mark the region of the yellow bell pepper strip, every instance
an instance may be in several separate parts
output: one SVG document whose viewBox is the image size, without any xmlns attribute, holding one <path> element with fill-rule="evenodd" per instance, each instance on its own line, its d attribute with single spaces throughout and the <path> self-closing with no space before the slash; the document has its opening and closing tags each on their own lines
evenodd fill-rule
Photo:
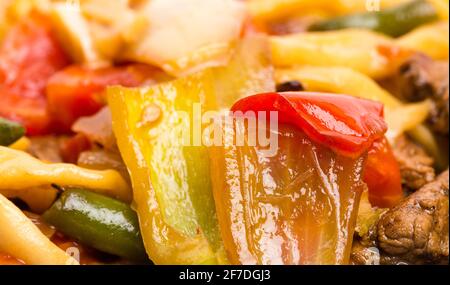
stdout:
<svg viewBox="0 0 450 285">
<path fill-rule="evenodd" d="M 13 143 L 14 144 L 9 145 L 9 147 L 17 150 L 26 151 L 30 145 L 31 143 L 30 139 L 26 137 L 21 137 L 20 139 Z"/>
<path fill-rule="evenodd" d="M 308 28 L 311 31 L 320 31 L 335 30 L 353 28 L 364 28 L 372 30 L 394 37 L 400 36 L 421 25 L 434 21 L 438 19 L 437 13 L 435 9 L 431 4 L 424 0 L 414 0 L 402 5 L 381 11 L 373 11 L 343 16 L 315 23 Z"/>
<path fill-rule="evenodd" d="M 447 158 L 442 155 L 442 151 L 440 149 L 439 144 L 436 138 L 431 130 L 427 126 L 423 125 L 420 125 L 415 128 L 409 131 L 408 133 L 414 141 L 424 147 L 428 154 L 432 156 L 435 162 L 435 165 L 438 169 L 443 170 L 448 167 L 448 162 Z"/>
<path fill-rule="evenodd" d="M 334 1 L 326 0 L 248 0 L 248 6 L 250 13 L 255 20 L 259 22 L 279 19 L 287 16 L 300 14 L 301 15 L 312 10 L 318 10 L 326 12 L 331 15 L 344 15 L 354 13 L 367 11 L 368 7 L 367 1 L 343 0 L 332 0 Z M 392 7 L 409 1 L 411 0 L 380 0 L 379 3 L 381 9 Z"/>
<path fill-rule="evenodd" d="M 428 117 L 431 108 L 431 104 L 428 100 L 424 100 L 426 101 L 416 103 L 404 104 L 398 107 L 394 108 L 386 108 L 385 117 L 386 122 L 388 123 L 389 129 L 385 136 L 392 141 L 395 137 L 396 138 L 403 133 L 413 130 L 417 127 L 424 123 Z"/>
<path fill-rule="evenodd" d="M 382 88 L 373 80 L 365 75 L 346 67 L 316 67 L 307 66 L 287 69 L 277 69 L 275 74 L 277 83 L 280 83 L 292 80 L 298 80 L 306 90 L 311 91 L 327 92 L 352 95 L 353 96 L 380 102 L 385 105 L 385 113 L 386 121 L 389 127 L 387 135 L 388 138 L 394 138 L 406 131 L 411 130 L 425 121 L 429 114 L 430 106 L 428 101 L 411 104 L 404 104 L 390 93 Z"/>
<path fill-rule="evenodd" d="M 55 200 L 59 191 L 50 185 L 45 185 L 31 188 L 23 189 L 19 191 L 16 189 L 0 189 L 0 194 L 1 194 L 10 199 L 15 198 L 19 199 L 25 203 L 33 213 L 41 214 L 51 206 Z"/>
<path fill-rule="evenodd" d="M 5 147 L 0 147 L 0 190 L 14 190 L 19 191 L 23 189 L 35 188 L 41 186 L 47 186 L 53 184 L 64 186 L 77 186 L 86 188 L 109 196 L 114 197 L 126 202 L 130 202 L 132 196 L 130 187 L 121 175 L 116 170 L 93 170 L 81 168 L 72 164 L 59 163 L 49 164 L 41 161 L 24 152 Z"/>
<path fill-rule="evenodd" d="M 448 20 L 449 18 L 449 0 L 428 0 L 428 2 L 434 6 L 440 18 L 443 19 Z"/>
<path fill-rule="evenodd" d="M 113 129 L 118 141 L 120 151 L 131 177 L 136 208 L 147 253 L 155 264 L 209 264 L 226 263 L 217 223 L 209 173 L 209 162 L 205 147 L 192 136 L 197 118 L 193 117 L 194 109 L 200 106 L 205 111 L 219 109 L 230 106 L 234 100 L 260 90 L 274 90 L 274 85 L 271 66 L 268 60 L 267 42 L 258 36 L 245 39 L 239 46 L 236 54 L 226 67 L 212 68 L 193 75 L 146 89 L 130 89 L 119 87 L 113 87 L 108 90 L 108 100 L 113 120 Z M 198 109 L 198 115 L 202 115 L 202 110 Z"/>
<path fill-rule="evenodd" d="M 342 94 L 346 94 L 383 103 L 386 107 L 395 107 L 401 104 L 399 100 L 382 88 L 373 80 L 369 77 L 359 72 L 347 67 L 333 67 L 304 66 L 281 69 L 276 69 L 275 74 L 276 82 L 280 83 L 292 80 L 298 80 L 306 90 L 312 91 L 337 93 Z"/>
<path fill-rule="evenodd" d="M 412 54 L 412 50 L 400 47 L 396 45 L 393 39 L 369 30 L 357 29 L 348 29 L 346 30 L 302 33 L 283 36 L 274 36 L 270 37 L 273 61 L 276 66 L 285 67 L 299 65 L 305 65 L 325 67 L 339 66 L 344 67 L 348 67 L 374 78 L 381 78 L 394 73 L 402 62 Z"/>
<path fill-rule="evenodd" d="M 0 251 L 5 252 L 23 261 L 27 264 L 34 265 L 75 265 L 79 263 L 71 257 L 65 252 L 50 241 L 15 205 L 2 195 L 0 193 Z"/>
<path fill-rule="evenodd" d="M 433 156 L 437 166 L 443 168 L 446 164 L 443 159 L 439 154 L 439 148 L 435 138 L 429 129 L 422 124 L 428 116 L 430 108 L 429 102 L 425 101 L 411 104 L 404 104 L 388 92 L 382 88 L 374 81 L 363 74 L 349 68 L 341 67 L 319 67 L 306 66 L 286 69 L 277 69 L 275 74 L 277 83 L 286 82 L 292 80 L 298 80 L 307 91 L 319 91 L 346 94 L 362 98 L 378 101 L 385 105 L 385 119 L 389 127 L 386 137 L 392 142 L 399 135 L 406 132 L 417 142 L 425 148 L 429 154 Z"/>
<path fill-rule="evenodd" d="M 443 60 L 448 59 L 449 55 L 449 24 L 448 20 L 446 21 L 442 21 L 422 26 L 401 37 L 396 40 L 396 44 L 402 47 L 412 49 L 426 54 L 432 58 L 438 60 Z"/>
</svg>

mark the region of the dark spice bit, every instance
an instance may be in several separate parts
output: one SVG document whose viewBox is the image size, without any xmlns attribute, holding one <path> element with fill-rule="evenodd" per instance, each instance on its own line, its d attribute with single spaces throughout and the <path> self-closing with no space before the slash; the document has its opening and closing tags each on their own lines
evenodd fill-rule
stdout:
<svg viewBox="0 0 450 285">
<path fill-rule="evenodd" d="M 300 82 L 295 80 L 290 80 L 292 81 L 288 81 L 278 84 L 276 87 L 277 92 L 282 92 L 299 91 L 304 91 L 304 87 L 303 86 Z"/>
</svg>

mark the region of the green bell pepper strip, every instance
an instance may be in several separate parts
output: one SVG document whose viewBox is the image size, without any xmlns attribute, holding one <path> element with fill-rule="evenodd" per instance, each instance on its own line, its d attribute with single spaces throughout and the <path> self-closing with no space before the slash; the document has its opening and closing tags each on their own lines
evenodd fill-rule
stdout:
<svg viewBox="0 0 450 285">
<path fill-rule="evenodd" d="M 20 124 L 6 119 L 0 118 L 0 145 L 2 146 L 6 146 L 10 145 L 22 137 L 25 133 L 25 128 Z"/>
<path fill-rule="evenodd" d="M 120 151 L 131 177 L 135 203 L 147 252 L 155 264 L 216 264 L 227 263 L 220 236 L 213 198 L 207 149 L 200 142 L 195 141 L 194 130 L 202 129 L 201 122 L 196 121 L 198 115 L 210 110 L 229 109 L 233 102 L 242 97 L 256 93 L 274 90 L 273 70 L 269 58 L 268 46 L 265 37 L 256 36 L 247 38 L 238 43 L 235 54 L 227 66 L 206 69 L 198 73 L 149 88 L 135 89 L 119 87 L 108 88 L 108 103 L 112 113 L 113 127 Z"/>
<path fill-rule="evenodd" d="M 384 10 L 357 14 L 339 17 L 329 20 L 321 21 L 310 26 L 308 30 L 313 31 L 319 31 L 336 30 L 350 28 L 363 28 L 372 30 L 394 37 L 398 37 L 410 31 L 419 26 L 432 21 L 438 20 L 437 12 L 431 4 L 423 0 L 415 0 L 399 6 Z"/>
<path fill-rule="evenodd" d="M 136 213 L 126 204 L 117 200 L 87 190 L 79 189 L 68 189 L 62 193 L 58 200 L 42 216 L 44 220 L 55 227 L 64 234 L 98 250 L 135 261 L 144 262 L 148 260 L 144 247 L 139 229 L 138 219 Z"/>
</svg>

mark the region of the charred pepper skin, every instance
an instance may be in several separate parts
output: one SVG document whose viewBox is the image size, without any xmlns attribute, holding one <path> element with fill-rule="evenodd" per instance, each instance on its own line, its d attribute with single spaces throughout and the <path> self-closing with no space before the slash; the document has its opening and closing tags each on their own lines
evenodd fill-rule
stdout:
<svg viewBox="0 0 450 285">
<path fill-rule="evenodd" d="M 25 128 L 20 124 L 6 119 L 0 118 L 0 145 L 2 146 L 6 146 L 10 145 L 22 137 L 25 133 Z"/>
<path fill-rule="evenodd" d="M 309 31 L 321 31 L 336 30 L 350 28 L 363 28 L 372 30 L 394 37 L 398 37 L 408 32 L 421 25 L 439 19 L 436 11 L 432 5 L 423 0 L 416 0 L 399 6 L 381 11 L 376 11 L 339 17 L 329 20 L 316 23 L 309 27 Z"/>
<path fill-rule="evenodd" d="M 101 251 L 122 257 L 133 261 L 144 262 L 148 261 L 139 229 L 138 217 L 129 205 L 119 201 L 87 190 L 79 189 L 70 189 L 64 191 L 52 207 L 43 214 L 44 220 L 55 227 L 63 233 L 85 244 Z"/>
</svg>

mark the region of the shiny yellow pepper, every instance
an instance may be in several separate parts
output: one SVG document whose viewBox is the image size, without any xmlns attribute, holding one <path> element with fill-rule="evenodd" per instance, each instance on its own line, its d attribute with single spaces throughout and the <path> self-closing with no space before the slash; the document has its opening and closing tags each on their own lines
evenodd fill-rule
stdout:
<svg viewBox="0 0 450 285">
<path fill-rule="evenodd" d="M 193 75 L 146 89 L 133 89 L 113 87 L 108 90 L 108 102 L 112 114 L 114 131 L 122 157 L 130 173 L 133 186 L 134 199 L 145 247 L 150 258 L 156 264 L 222 264 L 228 262 L 223 247 L 219 231 L 212 194 L 208 155 L 205 147 L 192 136 L 196 124 L 201 124 L 194 115 L 196 107 L 199 115 L 204 111 L 229 108 L 234 101 L 240 97 L 260 92 L 273 91 L 274 85 L 265 38 L 252 37 L 239 44 L 235 55 L 226 67 L 210 68 Z"/>
<path fill-rule="evenodd" d="M 10 197 L 14 192 L 19 193 L 23 190 L 32 189 L 36 191 L 46 191 L 41 187 L 47 187 L 52 184 L 56 184 L 62 186 L 78 186 L 90 189 L 97 192 L 120 199 L 127 202 L 131 201 L 131 190 L 124 178 L 116 170 L 104 170 L 100 171 L 85 169 L 72 164 L 60 163 L 45 163 L 25 152 L 6 147 L 0 146 L 0 193 L 8 192 Z"/>
</svg>

